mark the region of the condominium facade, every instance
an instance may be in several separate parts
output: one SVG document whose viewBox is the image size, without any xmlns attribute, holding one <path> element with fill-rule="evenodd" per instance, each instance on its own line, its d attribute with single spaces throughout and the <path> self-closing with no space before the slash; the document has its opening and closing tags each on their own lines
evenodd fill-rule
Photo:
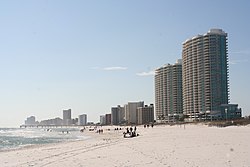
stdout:
<svg viewBox="0 0 250 167">
<path fill-rule="evenodd" d="M 105 115 L 101 115 L 100 118 L 100 125 L 106 125 L 106 119 Z"/>
<path fill-rule="evenodd" d="M 200 114 L 209 113 L 215 113 L 220 112 L 220 106 L 223 104 L 228 104 L 229 100 L 228 95 L 229 90 L 228 81 L 228 65 L 227 42 L 227 33 L 220 29 L 210 29 L 206 34 L 202 35 L 198 35 L 192 38 L 187 40 L 183 43 L 182 58 L 183 64 L 182 62 L 183 71 L 182 69 L 183 79 L 183 107 L 184 113 L 189 119 L 193 120 L 198 118 Z"/>
<path fill-rule="evenodd" d="M 69 110 L 63 110 L 63 124 L 66 125 L 71 125 L 72 123 L 71 113 L 71 109 L 67 109 Z"/>
<path fill-rule="evenodd" d="M 41 125 L 63 125 L 63 120 L 60 118 L 58 117 L 56 118 L 44 120 L 43 120 L 38 124 Z"/>
<path fill-rule="evenodd" d="M 36 121 L 35 116 L 32 116 L 28 117 L 25 121 L 25 125 L 35 125 L 36 123 Z"/>
<path fill-rule="evenodd" d="M 112 107 L 111 110 L 111 124 L 113 125 L 117 125 L 122 123 L 123 121 L 124 123 L 124 118 L 125 114 L 124 107 L 122 107 L 119 105 L 116 107 Z"/>
<path fill-rule="evenodd" d="M 154 123 L 154 108 L 153 104 L 148 105 L 150 106 L 146 105 L 143 107 L 138 107 L 137 110 L 137 124 L 143 124 Z"/>
<path fill-rule="evenodd" d="M 87 115 L 85 114 L 81 114 L 83 115 L 79 115 L 78 118 L 78 125 L 87 125 Z"/>
<path fill-rule="evenodd" d="M 143 107 L 144 105 L 144 101 L 139 101 L 141 102 L 128 102 L 128 104 L 124 105 L 125 113 L 125 120 L 126 120 L 128 124 L 137 124 L 137 108 L 139 107 Z"/>
<path fill-rule="evenodd" d="M 164 120 L 168 120 L 171 118 L 175 117 L 182 116 L 183 112 L 182 93 L 182 62 L 180 58 L 175 64 L 171 65 L 172 64 L 167 64 L 155 70 L 155 102 L 156 120 L 159 121 Z"/>
<path fill-rule="evenodd" d="M 105 114 L 105 123 L 106 125 L 110 125 L 111 123 L 111 114 Z"/>
</svg>

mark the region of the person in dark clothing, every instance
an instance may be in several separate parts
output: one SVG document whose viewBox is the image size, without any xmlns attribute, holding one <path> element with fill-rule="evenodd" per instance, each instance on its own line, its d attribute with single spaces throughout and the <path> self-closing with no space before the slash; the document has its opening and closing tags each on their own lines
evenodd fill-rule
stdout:
<svg viewBox="0 0 250 167">
<path fill-rule="evenodd" d="M 126 128 L 126 130 L 127 132 L 125 133 L 129 133 L 129 128 Z"/>
<path fill-rule="evenodd" d="M 130 132 L 132 133 L 133 132 L 133 128 L 131 126 L 130 128 Z"/>
</svg>

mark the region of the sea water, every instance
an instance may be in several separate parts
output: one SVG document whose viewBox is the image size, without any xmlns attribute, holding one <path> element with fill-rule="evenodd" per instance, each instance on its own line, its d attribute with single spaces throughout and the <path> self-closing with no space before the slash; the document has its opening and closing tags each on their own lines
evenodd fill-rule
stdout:
<svg viewBox="0 0 250 167">
<path fill-rule="evenodd" d="M 61 142 L 68 141 L 83 140 L 88 138 L 89 137 L 83 135 L 78 128 L 54 128 L 50 129 L 36 128 L 0 128 L 0 151 L 6 150 L 15 149 L 27 146 L 34 145 L 45 144 Z"/>
</svg>

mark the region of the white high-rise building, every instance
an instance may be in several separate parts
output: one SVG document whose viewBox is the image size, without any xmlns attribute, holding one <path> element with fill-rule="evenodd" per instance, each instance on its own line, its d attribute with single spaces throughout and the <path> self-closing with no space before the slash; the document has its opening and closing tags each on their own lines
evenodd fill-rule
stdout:
<svg viewBox="0 0 250 167">
<path fill-rule="evenodd" d="M 63 124 L 66 125 L 71 125 L 72 123 L 71 113 L 71 109 L 67 109 L 69 110 L 63 110 Z"/>
<path fill-rule="evenodd" d="M 27 118 L 25 122 L 25 125 L 32 125 L 36 124 L 35 116 L 31 116 Z"/>
<path fill-rule="evenodd" d="M 79 115 L 78 120 L 78 125 L 87 125 L 87 115 L 85 114 L 81 114 L 83 115 Z"/>
<path fill-rule="evenodd" d="M 190 39 L 186 40 L 183 44 L 182 56 L 183 64 L 183 100 L 184 114 L 191 120 L 198 119 L 200 115 L 209 113 L 213 114 L 219 113 L 222 104 L 228 104 L 229 100 L 228 95 L 229 90 L 228 75 L 227 33 L 220 29 L 210 29 L 206 34 L 202 35 L 198 35 Z"/>
<path fill-rule="evenodd" d="M 101 115 L 100 118 L 100 125 L 106 125 L 106 116 L 105 115 Z"/>
<path fill-rule="evenodd" d="M 169 121 L 176 117 L 181 117 L 183 113 L 182 84 L 182 63 L 180 58 L 175 64 L 171 65 L 172 64 L 167 64 L 155 70 L 155 104 L 156 118 L 159 122 L 164 120 L 168 120 Z"/>
</svg>

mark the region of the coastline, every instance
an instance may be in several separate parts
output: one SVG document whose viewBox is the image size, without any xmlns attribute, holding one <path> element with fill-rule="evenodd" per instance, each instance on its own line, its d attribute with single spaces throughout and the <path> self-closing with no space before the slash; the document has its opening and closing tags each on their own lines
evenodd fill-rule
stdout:
<svg viewBox="0 0 250 167">
<path fill-rule="evenodd" d="M 80 133 L 80 129 L 78 128 L 54 128 L 50 129 L 40 128 L 0 128 L 0 152 L 8 151 L 13 150 L 17 150 L 19 149 L 46 145 L 54 143 L 66 142 L 71 141 L 84 140 L 89 137 L 87 136 L 82 133 Z"/>
<path fill-rule="evenodd" d="M 248 166 L 250 163 L 249 157 L 250 153 L 250 145 L 248 141 L 250 137 L 250 126 L 235 126 L 223 128 L 211 127 L 199 124 L 197 125 L 177 125 L 173 126 L 165 125 L 158 125 L 151 128 L 146 128 L 138 125 L 137 130 L 140 136 L 132 138 L 123 138 L 123 131 L 113 131 L 114 127 L 109 131 L 105 130 L 103 134 L 99 134 L 94 132 L 84 131 L 85 135 L 90 137 L 84 140 L 48 144 L 14 150 L 0 152 L 0 166 L 6 167 L 15 166 L 19 166 L 23 167 L 30 166 L 74 166 L 78 167 L 83 166 Z"/>
</svg>

